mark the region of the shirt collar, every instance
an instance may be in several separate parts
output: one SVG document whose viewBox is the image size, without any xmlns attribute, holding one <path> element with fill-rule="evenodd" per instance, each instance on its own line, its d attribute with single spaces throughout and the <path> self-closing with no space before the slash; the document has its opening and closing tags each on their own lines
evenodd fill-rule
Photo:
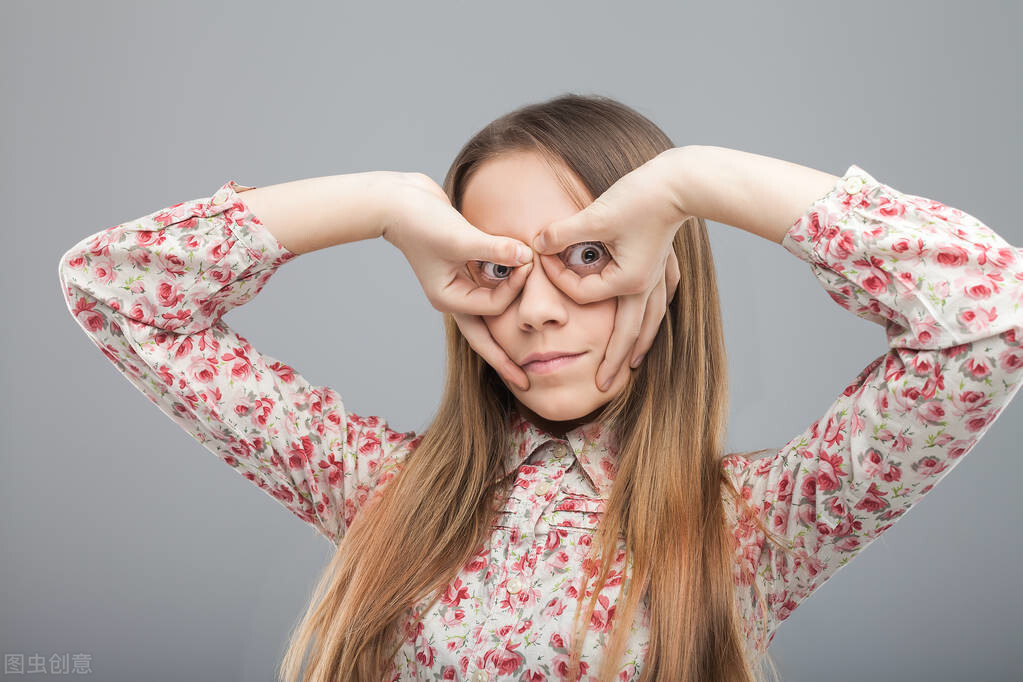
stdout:
<svg viewBox="0 0 1023 682">
<path fill-rule="evenodd" d="M 510 433 L 511 442 L 506 452 L 506 470 L 510 472 L 516 469 L 540 447 L 549 442 L 566 444 L 570 452 L 576 457 L 594 489 L 602 499 L 608 497 L 617 469 L 617 459 L 619 452 L 619 441 L 614 432 L 598 421 L 587 423 L 567 432 L 563 439 L 553 435 L 529 421 L 514 406 L 510 412 Z"/>
</svg>

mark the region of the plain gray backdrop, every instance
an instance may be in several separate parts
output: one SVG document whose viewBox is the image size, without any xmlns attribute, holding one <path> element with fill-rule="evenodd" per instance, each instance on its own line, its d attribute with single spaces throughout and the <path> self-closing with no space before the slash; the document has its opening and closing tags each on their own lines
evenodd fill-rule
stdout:
<svg viewBox="0 0 1023 682">
<path fill-rule="evenodd" d="M 125 379 L 85 337 L 64 306 L 56 273 L 59 256 L 86 235 L 180 201 L 208 196 L 229 179 L 258 186 L 323 175 L 380 169 L 425 172 L 440 183 L 457 150 L 481 125 L 518 106 L 568 92 L 611 95 L 651 118 L 678 144 L 708 144 L 761 153 L 840 174 L 852 163 L 900 191 L 934 198 L 979 217 L 1013 245 L 1022 246 L 1019 29 L 1020 3 L 878 2 L 689 3 L 519 2 L 512 3 L 0 2 L 6 266 L 0 269 L 8 313 L 2 358 L 5 377 L 0 495 L 0 650 L 22 656 L 85 653 L 98 680 L 269 680 L 331 549 L 322 537 L 180 430 Z M 785 681 L 1023 679 L 1019 471 L 1023 405 L 1014 402 L 954 472 L 882 537 L 805 601 L 780 628 L 771 651 Z M 424 429 L 440 396 L 443 365 L 442 325 L 399 250 L 379 239 L 310 253 L 284 266 L 255 300 L 228 314 L 227 321 L 261 350 L 340 392 L 351 412 L 385 416 L 398 430 Z M 883 329 L 837 307 L 803 263 L 781 248 L 735 228 L 710 222 L 729 351 L 732 399 L 729 450 L 778 447 L 815 420 L 862 368 L 886 349 Z"/>
</svg>

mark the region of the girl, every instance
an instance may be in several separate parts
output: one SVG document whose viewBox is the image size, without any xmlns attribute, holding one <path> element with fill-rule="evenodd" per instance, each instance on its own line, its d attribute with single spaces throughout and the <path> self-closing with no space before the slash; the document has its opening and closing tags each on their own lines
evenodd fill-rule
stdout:
<svg viewBox="0 0 1023 682">
<path fill-rule="evenodd" d="M 186 201 L 88 236 L 62 256 L 59 272 L 69 311 L 111 362 L 175 422 L 338 546 L 282 661 L 281 679 L 326 680 L 752 680 L 780 623 L 811 593 L 899 519 L 972 449 L 1020 387 L 1023 275 L 1018 250 L 970 214 L 883 184 L 854 164 L 840 177 L 767 157 L 716 147 L 677 147 L 646 117 L 609 98 L 568 95 L 513 111 L 480 130 L 460 151 L 440 188 L 422 174 L 371 172 L 311 179 L 256 189 L 228 182 L 209 197 Z M 447 328 L 447 381 L 436 416 L 423 434 L 395 432 L 383 418 L 348 413 L 334 389 L 312 384 L 291 367 L 256 350 L 221 318 L 254 297 L 281 265 L 311 250 L 377 236 L 401 249 Z M 838 305 L 885 328 L 889 350 L 871 361 L 815 423 L 767 456 L 722 452 L 727 401 L 727 367 L 714 268 L 705 219 L 738 227 L 779 244 L 802 260 Z"/>
</svg>

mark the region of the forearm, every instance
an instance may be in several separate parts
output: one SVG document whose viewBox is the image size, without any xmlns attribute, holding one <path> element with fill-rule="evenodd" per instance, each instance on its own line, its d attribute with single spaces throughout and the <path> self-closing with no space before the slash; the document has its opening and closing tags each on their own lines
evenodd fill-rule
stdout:
<svg viewBox="0 0 1023 682">
<path fill-rule="evenodd" d="M 300 254 L 340 244 L 381 236 L 386 220 L 384 210 L 386 205 L 380 189 L 384 182 L 385 170 L 317 177 L 254 188 L 238 195 L 265 227 L 290 251 Z"/>
<path fill-rule="evenodd" d="M 779 159 L 722 147 L 691 145 L 670 150 L 666 157 L 676 170 L 670 174 L 675 181 L 675 194 L 681 211 L 709 220 L 737 227 L 779 244 L 787 231 L 815 200 L 826 194 L 840 178 L 835 175 Z"/>
</svg>

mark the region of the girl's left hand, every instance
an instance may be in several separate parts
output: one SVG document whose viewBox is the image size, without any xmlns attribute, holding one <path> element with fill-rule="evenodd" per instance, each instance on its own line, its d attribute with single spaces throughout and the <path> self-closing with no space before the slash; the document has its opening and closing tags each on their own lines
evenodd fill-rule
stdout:
<svg viewBox="0 0 1023 682">
<path fill-rule="evenodd" d="M 577 303 L 584 304 L 618 296 L 618 304 L 613 331 L 596 379 L 598 390 L 606 391 L 627 357 L 632 367 L 637 367 L 653 342 L 670 301 L 675 294 L 680 278 L 679 266 L 672 248 L 672 239 L 688 216 L 682 209 L 673 190 L 673 174 L 677 173 L 676 148 L 663 152 L 620 178 L 593 202 L 574 215 L 551 223 L 534 239 L 533 244 L 548 278 Z M 556 256 L 568 246 L 586 241 L 600 241 L 607 248 L 613 260 L 598 273 L 579 276 Z"/>
</svg>

